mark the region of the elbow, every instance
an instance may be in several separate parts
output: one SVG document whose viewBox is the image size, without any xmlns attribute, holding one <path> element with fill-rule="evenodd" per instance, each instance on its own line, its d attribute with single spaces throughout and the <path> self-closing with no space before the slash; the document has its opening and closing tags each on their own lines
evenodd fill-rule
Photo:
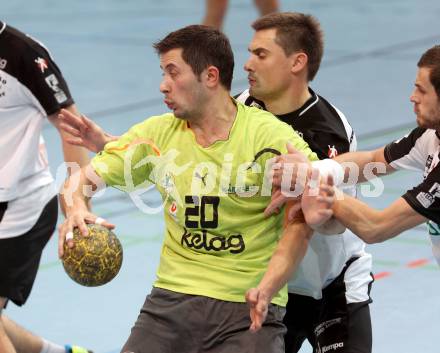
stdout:
<svg viewBox="0 0 440 353">
<path fill-rule="evenodd" d="M 367 244 L 375 244 L 379 242 L 380 242 L 376 237 L 370 236 L 360 236 L 363 241 Z"/>
<path fill-rule="evenodd" d="M 366 243 L 369 244 L 375 244 L 380 243 L 386 240 L 385 234 L 383 230 L 379 228 L 374 227 L 369 230 L 363 232 L 357 235 Z"/>
</svg>

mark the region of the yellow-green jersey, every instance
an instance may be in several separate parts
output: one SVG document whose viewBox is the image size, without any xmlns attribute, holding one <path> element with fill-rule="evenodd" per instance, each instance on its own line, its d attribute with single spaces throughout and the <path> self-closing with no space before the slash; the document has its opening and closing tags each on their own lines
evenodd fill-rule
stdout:
<svg viewBox="0 0 440 353">
<path fill-rule="evenodd" d="M 270 200 L 271 184 L 266 176 L 270 167 L 270 161 L 278 155 L 287 152 L 285 143 L 289 142 L 313 161 L 317 157 L 291 127 L 275 118 L 272 114 L 237 102 L 237 114 L 227 140 L 220 140 L 207 147 L 203 147 L 197 143 L 193 132 L 186 121 L 167 114 L 152 117 L 134 126 L 118 140 L 110 143 L 92 161 L 93 167 L 107 184 L 128 192 L 144 187 L 155 183 L 163 198 L 166 229 L 157 276 L 154 286 L 185 294 L 199 295 L 232 302 L 244 302 L 246 290 L 257 285 L 262 277 L 282 232 L 283 215 L 265 218 L 263 212 Z M 273 303 L 284 306 L 287 301 L 287 293 L 284 289 L 273 298 Z"/>
</svg>

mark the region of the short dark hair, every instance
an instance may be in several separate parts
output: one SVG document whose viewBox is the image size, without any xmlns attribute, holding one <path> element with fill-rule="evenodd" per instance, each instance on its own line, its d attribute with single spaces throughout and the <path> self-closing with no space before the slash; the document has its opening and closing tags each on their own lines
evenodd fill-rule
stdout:
<svg viewBox="0 0 440 353">
<path fill-rule="evenodd" d="M 417 65 L 420 68 L 427 68 L 431 69 L 430 74 L 430 79 L 431 83 L 434 87 L 438 98 L 440 98 L 440 45 L 436 45 L 426 51 L 421 57 Z"/>
<path fill-rule="evenodd" d="M 276 42 L 284 51 L 287 57 L 296 51 L 303 51 L 308 57 L 308 80 L 312 81 L 319 69 L 324 49 L 324 44 L 323 33 L 317 19 L 311 15 L 293 12 L 285 12 L 281 13 L 274 13 L 266 15 L 256 20 L 252 25 L 253 29 L 256 31 L 267 29 L 276 29 Z"/>
<path fill-rule="evenodd" d="M 229 40 L 223 33 L 212 27 L 201 25 L 191 25 L 170 33 L 163 39 L 153 44 L 154 48 L 159 55 L 161 55 L 173 49 L 182 49 L 182 58 L 192 69 L 195 75 L 199 76 L 206 68 L 212 65 L 219 69 L 220 82 L 226 89 L 231 90 L 234 65 L 234 59 L 233 54 Z"/>
</svg>

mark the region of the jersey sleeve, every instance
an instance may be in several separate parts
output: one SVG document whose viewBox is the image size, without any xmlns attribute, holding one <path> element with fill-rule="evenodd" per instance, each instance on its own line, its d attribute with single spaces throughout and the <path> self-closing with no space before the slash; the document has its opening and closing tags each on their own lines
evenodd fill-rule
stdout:
<svg viewBox="0 0 440 353">
<path fill-rule="evenodd" d="M 71 105 L 75 102 L 72 97 L 67 84 L 60 70 L 56 64 L 52 59 L 49 53 L 40 43 L 32 42 L 32 45 L 27 46 L 21 59 L 22 73 L 20 80 L 32 93 L 40 103 L 47 115 L 53 114 L 62 109 Z"/>
<path fill-rule="evenodd" d="M 415 211 L 432 221 L 440 225 L 440 162 L 428 175 L 422 183 L 410 190 L 409 190 L 402 196 Z"/>
<path fill-rule="evenodd" d="M 424 160 L 427 159 L 423 157 L 422 138 L 426 131 L 424 128 L 416 128 L 404 137 L 393 142 L 385 146 L 384 153 L 385 160 L 394 168 L 397 169 L 423 170 L 424 166 Z"/>
<path fill-rule="evenodd" d="M 149 124 L 145 122 L 134 126 L 117 140 L 106 144 L 105 148 L 92 159 L 91 163 L 95 171 L 104 181 L 108 185 L 122 190 L 126 192 L 130 192 L 139 188 L 144 188 L 150 186 L 154 181 L 152 176 L 152 172 L 155 162 L 160 155 L 160 150 L 155 144 L 153 138 L 152 124 Z"/>
</svg>

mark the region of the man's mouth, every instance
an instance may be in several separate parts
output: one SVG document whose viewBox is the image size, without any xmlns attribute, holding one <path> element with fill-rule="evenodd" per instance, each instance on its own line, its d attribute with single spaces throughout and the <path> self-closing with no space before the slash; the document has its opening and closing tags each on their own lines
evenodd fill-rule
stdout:
<svg viewBox="0 0 440 353">
<path fill-rule="evenodd" d="M 256 84 L 256 79 L 252 77 L 248 76 L 248 80 L 249 84 L 250 85 L 252 86 Z"/>
<path fill-rule="evenodd" d="M 173 110 L 175 109 L 175 105 L 174 104 L 171 100 L 167 99 L 164 99 L 164 102 L 168 108 L 168 109 Z"/>
</svg>

